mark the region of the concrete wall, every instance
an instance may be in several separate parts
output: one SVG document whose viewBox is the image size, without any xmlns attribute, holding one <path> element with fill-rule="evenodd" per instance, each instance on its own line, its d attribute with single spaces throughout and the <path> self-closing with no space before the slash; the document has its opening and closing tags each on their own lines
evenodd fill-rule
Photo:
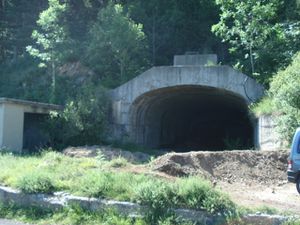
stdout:
<svg viewBox="0 0 300 225">
<path fill-rule="evenodd" d="M 209 66 L 197 65 L 198 60 L 202 65 L 205 59 L 197 56 L 176 56 L 174 60 L 176 65 L 172 66 L 153 67 L 139 76 L 122 85 L 111 92 L 112 102 L 112 136 L 116 139 L 122 139 L 125 137 L 132 141 L 137 142 L 134 139 L 134 132 L 142 132 L 144 128 L 135 126 L 134 122 L 139 115 L 135 115 L 135 102 L 144 97 L 147 99 L 147 93 L 173 87 L 193 86 L 209 88 L 214 88 L 230 92 L 239 97 L 249 104 L 263 96 L 264 92 L 264 88 L 254 80 L 228 66 Z M 216 56 L 209 55 L 208 59 L 216 62 Z"/>
<path fill-rule="evenodd" d="M 2 104 L 0 104 L 0 146 L 3 146 L 3 125 L 2 125 L 4 122 L 4 118 L 3 116 L 4 112 L 4 108 Z"/>
<path fill-rule="evenodd" d="M 217 55 L 213 54 L 207 54 L 205 55 L 178 55 L 174 56 L 174 66 L 189 66 L 198 65 L 204 66 L 210 64 L 214 64 L 215 66 L 218 62 Z"/>
<path fill-rule="evenodd" d="M 274 120 L 274 116 L 270 115 L 263 115 L 258 118 L 257 131 L 257 138 L 258 136 L 257 143 L 257 148 L 261 150 L 277 150 L 282 149 L 284 143 L 283 142 L 280 138 L 280 136 L 276 130 L 276 124 Z"/>
<path fill-rule="evenodd" d="M 2 136 L 2 141 L 3 139 L 2 146 L 3 146 L 14 151 L 18 151 L 22 150 L 23 142 L 23 132 L 24 114 L 22 108 L 17 105 L 11 104 L 3 104 L 3 118 L 4 118 L 2 126 L 3 131 Z"/>
<path fill-rule="evenodd" d="M 41 103 L 19 100 L 14 99 L 0 98 L 0 148 L 6 148 L 12 151 L 21 152 L 23 148 L 24 121 L 24 113 L 30 113 L 47 114 L 51 110 L 58 110 L 62 107 L 59 106 Z"/>
</svg>

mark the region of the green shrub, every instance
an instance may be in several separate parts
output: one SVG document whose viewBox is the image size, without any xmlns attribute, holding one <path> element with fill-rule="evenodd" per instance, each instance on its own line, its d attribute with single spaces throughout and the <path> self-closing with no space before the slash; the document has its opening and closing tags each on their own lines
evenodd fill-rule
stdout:
<svg viewBox="0 0 300 225">
<path fill-rule="evenodd" d="M 149 211 L 147 215 L 147 220 L 152 223 L 156 222 L 159 220 L 170 216 L 171 212 L 169 209 L 174 206 L 172 203 L 176 202 L 175 199 L 176 195 L 171 185 L 165 182 L 158 180 L 149 179 L 149 180 L 137 186 L 135 190 L 135 200 L 139 202 L 140 204 L 145 205 L 149 207 Z"/>
<path fill-rule="evenodd" d="M 232 215 L 236 213 L 236 207 L 234 203 L 225 195 L 215 190 L 212 186 L 208 181 L 204 180 L 200 177 L 190 177 L 188 178 L 184 178 L 177 181 L 178 193 L 178 204 L 183 207 L 187 207 L 195 209 L 205 210 L 211 213 L 221 213 L 225 215 Z"/>
<path fill-rule="evenodd" d="M 83 196 L 94 197 L 107 197 L 107 194 L 112 190 L 113 180 L 114 182 L 113 176 L 112 174 L 98 171 L 100 172 L 92 172 L 87 174 L 80 179 L 79 184 L 74 184 L 73 188 L 72 186 L 73 191 L 85 195 Z"/>
<path fill-rule="evenodd" d="M 183 207 L 188 206 L 189 208 L 202 209 L 203 209 L 203 205 L 204 201 L 207 197 L 208 192 L 212 189 L 212 188 L 208 181 L 205 181 L 199 177 L 192 177 L 188 178 L 184 178 L 180 180 L 177 181 L 178 192 L 179 202 Z"/>
<path fill-rule="evenodd" d="M 26 193 L 45 193 L 50 194 L 57 190 L 51 177 L 47 174 L 42 172 L 34 171 L 34 172 L 26 174 L 20 177 L 17 181 L 17 188 Z"/>
<path fill-rule="evenodd" d="M 264 97 L 257 103 L 251 105 L 250 109 L 256 116 L 267 115 L 274 113 L 276 111 L 274 106 L 273 99 L 269 96 L 265 96 L 267 97 Z"/>
<path fill-rule="evenodd" d="M 281 114 L 278 116 L 276 121 L 278 126 L 279 131 L 282 136 L 284 140 L 286 140 L 290 143 L 291 140 L 296 128 L 300 125 L 300 51 L 294 58 L 292 63 L 284 70 L 278 72 L 274 77 L 270 85 L 270 93 L 273 98 L 275 109 Z"/>
<path fill-rule="evenodd" d="M 86 84 L 81 89 L 78 95 L 68 100 L 63 111 L 53 112 L 51 114 L 50 119 L 45 129 L 50 130 L 50 144 L 56 148 L 60 149 L 72 145 L 70 146 L 90 145 L 99 144 L 105 139 L 107 122 L 108 108 L 109 103 L 106 95 L 106 91 L 104 88 L 95 86 L 91 84 Z"/>
<path fill-rule="evenodd" d="M 135 199 L 141 204 L 148 206 L 150 209 L 147 218 L 151 223 L 156 222 L 162 219 L 163 220 L 171 216 L 172 218 L 172 212 L 170 209 L 178 207 L 204 210 L 214 214 L 221 213 L 229 218 L 237 216 L 237 206 L 225 195 L 215 190 L 208 181 L 203 180 L 199 177 L 190 177 L 188 178 L 183 178 L 179 179 L 174 183 L 158 180 L 149 180 L 137 186 L 135 194 Z"/>
</svg>

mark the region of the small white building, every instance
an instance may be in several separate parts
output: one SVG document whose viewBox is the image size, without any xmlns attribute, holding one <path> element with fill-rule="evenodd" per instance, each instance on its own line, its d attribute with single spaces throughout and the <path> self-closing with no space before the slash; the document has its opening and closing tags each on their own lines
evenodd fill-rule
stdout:
<svg viewBox="0 0 300 225">
<path fill-rule="evenodd" d="M 43 133 L 40 126 L 43 121 L 51 110 L 60 110 L 61 106 L 36 102 L 21 100 L 5 98 L 0 98 L 0 149 L 3 148 L 8 149 L 15 152 L 22 152 L 23 149 L 28 149 L 40 146 L 46 142 L 47 137 Z"/>
</svg>

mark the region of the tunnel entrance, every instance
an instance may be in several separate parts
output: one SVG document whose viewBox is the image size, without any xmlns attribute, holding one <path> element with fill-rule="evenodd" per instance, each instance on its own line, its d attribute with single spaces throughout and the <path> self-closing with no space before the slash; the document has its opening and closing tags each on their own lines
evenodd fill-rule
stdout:
<svg viewBox="0 0 300 225">
<path fill-rule="evenodd" d="M 134 103 L 131 111 L 132 119 L 132 131 L 135 141 L 139 144 L 154 148 L 168 149 L 181 152 L 195 150 L 211 150 L 248 149 L 253 147 L 254 143 L 254 129 L 249 114 L 247 104 L 244 98 L 229 91 L 217 88 L 198 86 L 178 86 L 176 87 L 164 88 L 149 92 L 139 97 Z"/>
</svg>

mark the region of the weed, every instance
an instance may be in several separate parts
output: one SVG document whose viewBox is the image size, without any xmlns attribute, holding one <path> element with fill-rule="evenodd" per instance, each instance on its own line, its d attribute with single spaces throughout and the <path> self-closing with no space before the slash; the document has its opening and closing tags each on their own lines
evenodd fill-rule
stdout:
<svg viewBox="0 0 300 225">
<path fill-rule="evenodd" d="M 36 172 L 25 174 L 22 176 L 20 178 L 17 182 L 17 188 L 18 188 L 25 193 L 45 193 L 49 194 L 54 192 L 56 189 L 55 184 L 54 186 L 53 181 L 49 175 L 40 171 L 41 172 Z"/>
<path fill-rule="evenodd" d="M 118 158 L 112 159 L 112 160 L 108 162 L 108 165 L 109 167 L 118 168 L 126 167 L 129 163 L 128 163 L 127 159 L 126 159 L 123 157 L 119 156 Z"/>
<path fill-rule="evenodd" d="M 149 207 L 149 211 L 147 215 L 147 220 L 152 223 L 158 221 L 159 219 L 167 217 L 171 215 L 171 211 L 169 209 L 171 208 L 174 201 L 175 195 L 174 191 L 170 185 L 165 182 L 151 179 L 150 179 L 136 187 L 135 198 L 140 204 L 145 205 Z"/>
</svg>

